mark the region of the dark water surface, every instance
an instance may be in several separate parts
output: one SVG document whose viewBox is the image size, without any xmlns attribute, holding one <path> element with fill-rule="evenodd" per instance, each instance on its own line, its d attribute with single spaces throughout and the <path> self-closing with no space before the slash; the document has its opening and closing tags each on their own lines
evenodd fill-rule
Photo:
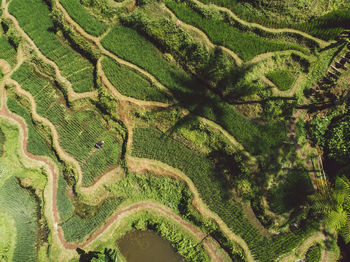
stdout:
<svg viewBox="0 0 350 262">
<path fill-rule="evenodd" d="M 166 239 L 164 239 L 154 232 L 152 231 L 131 231 L 126 234 L 123 238 L 118 241 L 118 246 L 123 256 L 126 258 L 127 262 L 184 262 L 185 260 L 178 254 L 174 250 Z"/>
</svg>

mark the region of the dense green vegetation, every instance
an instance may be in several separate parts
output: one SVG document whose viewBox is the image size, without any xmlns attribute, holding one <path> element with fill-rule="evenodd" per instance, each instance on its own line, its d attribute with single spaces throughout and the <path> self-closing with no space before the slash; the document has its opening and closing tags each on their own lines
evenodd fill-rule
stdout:
<svg viewBox="0 0 350 262">
<path fill-rule="evenodd" d="M 285 91 L 290 89 L 293 85 L 296 79 L 295 78 L 288 70 L 275 70 L 277 71 L 273 71 L 267 74 L 267 78 L 273 82 L 281 91 Z"/>
<path fill-rule="evenodd" d="M 308 250 L 305 256 L 305 261 L 308 262 L 316 262 L 320 261 L 321 255 L 321 250 L 320 245 L 314 245 Z"/>
<path fill-rule="evenodd" d="M 5 37 L 0 37 L 0 59 L 3 59 L 6 60 L 12 67 L 16 61 L 16 53 L 15 49 L 11 45 Z"/>
<path fill-rule="evenodd" d="M 180 143 L 153 129 L 136 129 L 134 132 L 134 141 L 132 154 L 139 157 L 155 159 L 177 168 L 184 172 L 194 183 L 199 191 L 201 196 L 212 210 L 219 214 L 228 226 L 235 232 L 242 235 L 256 258 L 262 261 L 268 261 L 292 249 L 296 243 L 300 241 L 314 230 L 311 226 L 295 232 L 286 233 L 272 239 L 266 239 L 261 237 L 254 227 L 253 228 L 245 218 L 241 208 L 239 204 L 228 200 L 227 190 L 225 185 L 226 181 L 221 178 L 219 173 L 215 172 L 215 167 L 205 155 L 198 153 L 192 151 Z"/>
<path fill-rule="evenodd" d="M 124 95 L 132 97 L 143 100 L 159 101 L 164 102 L 168 101 L 166 94 L 160 90 L 155 86 L 148 80 L 143 77 L 139 74 L 133 71 L 129 68 L 123 65 L 118 64 L 109 58 L 104 58 L 102 61 L 102 68 L 106 75 L 113 85 L 115 87 L 119 90 L 118 91 Z"/>
<path fill-rule="evenodd" d="M 291 2 L 285 0 L 281 1 L 271 1 L 267 0 L 259 1 L 233 0 L 199 0 L 206 4 L 212 3 L 227 8 L 243 19 L 252 22 L 264 25 L 268 27 L 283 28 L 293 28 L 310 34 L 325 40 L 333 39 L 346 28 L 349 29 L 349 23 L 350 19 L 349 12 L 349 5 L 342 1 L 324 2 L 326 1 L 296 1 L 291 4 Z"/>
<path fill-rule="evenodd" d="M 105 123 L 100 118 L 97 112 L 91 108 L 87 108 L 73 112 L 66 106 L 65 99 L 60 91 L 51 83 L 35 74 L 31 73 L 34 69 L 30 64 L 23 64 L 12 77 L 19 82 L 23 88 L 33 95 L 37 106 L 37 112 L 48 119 L 55 125 L 60 136 L 60 142 L 62 146 L 80 162 L 84 173 L 83 180 L 84 185 L 88 185 L 92 183 L 96 177 L 102 174 L 111 166 L 117 164 L 118 157 L 121 151 L 121 147 L 115 146 L 121 143 L 117 138 L 118 134 L 110 128 L 107 128 Z M 101 151 L 94 148 L 95 143 L 102 140 L 106 141 L 106 145 Z"/>
<path fill-rule="evenodd" d="M 61 0 L 60 3 L 62 4 L 69 14 L 86 32 L 95 36 L 99 36 L 100 35 L 104 32 L 106 31 L 107 27 L 106 25 L 102 23 L 94 17 L 90 15 L 86 9 L 82 6 L 79 0 Z"/>
<path fill-rule="evenodd" d="M 23 2 L 20 0 L 15 0 L 10 3 L 9 10 L 18 20 L 20 25 L 35 43 L 43 54 L 56 63 L 62 72 L 62 73 L 72 84 L 75 91 L 79 92 L 83 92 L 91 90 L 93 86 L 93 67 L 91 63 L 82 57 L 79 53 L 75 52 L 69 47 L 61 42 L 59 37 L 53 32 L 55 31 L 53 22 L 50 18 L 50 12 L 48 6 L 43 1 L 37 0 L 31 0 Z"/>
<path fill-rule="evenodd" d="M 138 34 L 136 30 L 118 25 L 111 30 L 106 37 L 103 38 L 101 42 L 105 48 L 109 50 L 122 58 L 127 60 L 143 68 L 153 75 L 162 83 L 167 87 L 175 91 L 179 90 L 184 92 L 188 90 L 184 86 L 190 82 L 191 78 L 184 72 L 175 65 L 168 62 L 158 49 L 144 37 Z M 114 44 L 118 42 L 118 46 Z"/>
<path fill-rule="evenodd" d="M 286 42 L 285 41 L 269 39 L 264 38 L 257 35 L 252 32 L 245 32 L 214 16 L 210 16 L 206 17 L 202 16 L 184 4 L 178 3 L 174 1 L 167 1 L 166 4 L 176 15 L 180 19 L 201 29 L 206 33 L 213 43 L 222 45 L 234 51 L 238 56 L 244 60 L 248 60 L 262 53 L 284 50 L 294 49 L 297 50 L 303 50 L 299 45 Z"/>
<path fill-rule="evenodd" d="M 0 130 L 0 156 L 3 156 L 5 147 L 5 143 L 6 139 L 5 135 L 1 129 Z"/>
</svg>

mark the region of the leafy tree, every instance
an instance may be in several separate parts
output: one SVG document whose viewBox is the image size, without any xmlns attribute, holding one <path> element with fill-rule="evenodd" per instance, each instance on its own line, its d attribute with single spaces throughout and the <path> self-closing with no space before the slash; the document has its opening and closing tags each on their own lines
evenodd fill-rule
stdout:
<svg viewBox="0 0 350 262">
<path fill-rule="evenodd" d="M 310 197 L 313 203 L 312 208 L 318 213 L 324 216 L 324 221 L 326 229 L 330 231 L 338 231 L 343 238 L 346 244 L 350 242 L 350 183 L 349 179 L 344 176 L 342 177 L 337 177 L 335 183 L 334 189 L 327 189 L 320 191 L 316 193 Z"/>
</svg>

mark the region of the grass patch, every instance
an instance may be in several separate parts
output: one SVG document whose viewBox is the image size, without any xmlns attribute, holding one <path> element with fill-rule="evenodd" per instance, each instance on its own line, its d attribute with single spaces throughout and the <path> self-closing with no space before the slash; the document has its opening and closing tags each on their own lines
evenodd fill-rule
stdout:
<svg viewBox="0 0 350 262">
<path fill-rule="evenodd" d="M 71 17 L 88 33 L 94 36 L 98 36 L 105 32 L 108 26 L 102 23 L 97 19 L 89 14 L 89 13 L 82 5 L 79 0 L 61 0 L 60 2 L 64 7 L 67 11 L 70 17 Z"/>
<path fill-rule="evenodd" d="M 23 2 L 22 0 L 13 0 L 9 6 L 9 12 L 16 17 L 21 27 L 30 37 L 35 43 L 44 55 L 56 63 L 65 77 L 71 82 L 74 90 L 78 92 L 84 92 L 92 90 L 94 85 L 93 74 L 93 65 L 78 53 L 74 51 L 68 46 L 62 43 L 54 32 L 54 25 L 50 17 L 50 12 L 48 6 L 43 1 L 37 0 L 28 0 Z"/>
<path fill-rule="evenodd" d="M 16 60 L 16 51 L 13 47 L 7 40 L 5 37 L 1 36 L 0 37 L 0 59 L 4 59 L 5 60 L 12 66 L 15 64 Z"/>
<path fill-rule="evenodd" d="M 292 88 L 293 85 L 296 80 L 292 73 L 287 70 L 277 70 L 270 72 L 267 74 L 267 78 L 273 82 L 278 88 L 278 89 L 282 91 L 286 91 Z"/>
<path fill-rule="evenodd" d="M 102 61 L 102 68 L 110 82 L 117 88 L 119 92 L 126 96 L 133 97 L 137 99 L 164 102 L 168 102 L 168 97 L 165 93 L 160 90 L 149 81 L 128 67 L 123 65 L 118 64 L 111 59 L 106 57 L 104 57 Z"/>
</svg>

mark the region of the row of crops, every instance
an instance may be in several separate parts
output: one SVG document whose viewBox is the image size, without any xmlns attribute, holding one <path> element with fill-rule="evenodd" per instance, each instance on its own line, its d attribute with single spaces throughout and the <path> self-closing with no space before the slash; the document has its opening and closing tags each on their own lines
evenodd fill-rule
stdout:
<svg viewBox="0 0 350 262">
<path fill-rule="evenodd" d="M 22 188 L 14 176 L 10 176 L 4 183 L 2 187 L 0 187 L 0 205 L 2 210 L 4 211 L 15 220 L 16 228 L 16 246 L 14 251 L 13 260 L 15 262 L 30 261 L 37 261 L 37 252 L 36 248 L 38 231 L 37 225 L 38 221 L 37 212 L 37 203 L 34 195 L 27 190 Z"/>
<path fill-rule="evenodd" d="M 199 0 L 206 4 L 214 4 L 223 7 L 227 8 L 237 15 L 243 19 L 248 21 L 257 23 L 268 27 L 277 28 L 291 28 L 299 30 L 305 32 L 314 36 L 325 40 L 329 40 L 333 39 L 339 35 L 344 29 L 344 28 L 349 29 L 350 19 L 350 9 L 342 9 L 333 11 L 322 16 L 311 20 L 306 22 L 298 23 L 285 22 L 273 20 L 269 17 L 259 14 L 250 8 L 247 8 L 242 2 L 235 0 Z"/>
<path fill-rule="evenodd" d="M 14 80 L 18 81 L 22 88 L 32 94 L 37 105 L 37 112 L 54 124 L 59 134 L 60 144 L 67 152 L 75 157 L 80 163 L 84 172 L 83 181 L 83 185 L 90 185 L 96 177 L 100 175 L 111 166 L 117 164 L 121 150 L 121 142 L 117 139 L 118 134 L 114 131 L 106 129 L 103 122 L 97 112 L 92 108 L 74 112 L 67 107 L 63 96 L 53 84 L 33 73 L 34 69 L 30 64 L 24 63 L 12 76 Z M 96 150 L 93 145 L 100 140 L 105 140 L 105 147 L 101 150 Z"/>
<path fill-rule="evenodd" d="M 202 199 L 206 202 L 210 209 L 217 213 L 234 232 L 242 236 L 247 243 L 254 256 L 261 261 L 272 261 L 282 254 L 290 251 L 308 235 L 312 232 L 313 228 L 311 227 L 305 230 L 300 230 L 296 232 L 290 232 L 282 234 L 273 238 L 263 238 L 254 227 L 252 227 L 246 219 L 239 204 L 231 201 L 227 199 L 225 183 L 215 169 L 215 167 L 204 154 L 193 152 L 182 144 L 170 138 L 164 134 L 154 129 L 137 128 L 134 131 L 132 154 L 137 157 L 155 159 L 161 161 L 182 171 L 192 180 L 199 191 Z"/>
<path fill-rule="evenodd" d="M 97 19 L 89 14 L 87 10 L 82 6 L 79 0 L 60 0 L 60 2 L 66 10 L 71 18 L 72 18 L 88 33 L 95 36 L 98 36 L 105 32 L 108 26 L 102 23 Z"/>
<path fill-rule="evenodd" d="M 73 89 L 77 92 L 85 92 L 91 90 L 94 84 L 93 73 L 93 65 L 87 60 L 82 57 L 79 53 L 75 52 L 54 33 L 55 30 L 54 25 L 50 17 L 50 12 L 48 6 L 41 0 L 31 0 L 25 1 L 19 0 L 15 0 L 10 2 L 9 10 L 17 19 L 23 30 L 27 33 L 44 55 L 56 63 L 64 76 L 72 83 Z"/>
<path fill-rule="evenodd" d="M 246 61 L 253 58 L 258 55 L 264 53 L 285 50 L 297 50 L 304 51 L 306 50 L 299 45 L 285 41 L 264 38 L 251 32 L 241 30 L 233 26 L 221 19 L 216 17 L 217 16 L 204 17 L 189 7 L 184 3 L 173 1 L 166 1 L 167 7 L 172 10 L 179 19 L 204 31 L 214 44 L 222 45 L 234 51 L 241 58 Z"/>
<path fill-rule="evenodd" d="M 160 90 L 155 86 L 148 80 L 143 77 L 139 74 L 128 67 L 117 63 L 113 60 L 105 56 L 102 61 L 102 68 L 105 74 L 109 80 L 118 91 L 122 94 L 126 96 L 133 97 L 137 99 L 155 101 L 166 102 L 169 100 L 166 94 Z"/>
</svg>

